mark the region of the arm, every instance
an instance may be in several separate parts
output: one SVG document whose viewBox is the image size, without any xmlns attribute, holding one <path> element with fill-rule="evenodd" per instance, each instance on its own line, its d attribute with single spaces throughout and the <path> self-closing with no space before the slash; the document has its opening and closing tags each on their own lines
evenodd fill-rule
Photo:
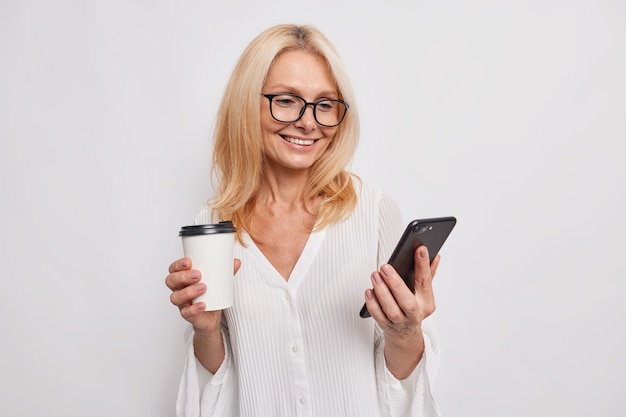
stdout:
<svg viewBox="0 0 626 417">
<path fill-rule="evenodd" d="M 195 356 L 203 367 L 212 374 L 215 374 L 224 361 L 225 353 L 224 343 L 221 329 L 219 328 L 215 330 L 206 332 L 198 331 L 194 331 L 193 345 Z"/>
<path fill-rule="evenodd" d="M 399 380 L 388 369 L 385 357 L 385 341 L 381 330 L 377 328 L 379 340 L 375 350 L 378 393 L 381 415 L 385 417 L 400 416 L 407 417 L 411 416 L 434 417 L 440 417 L 439 409 L 433 394 L 432 388 L 440 360 L 440 352 L 437 334 L 433 322 L 427 318 L 422 324 L 424 344 L 424 350 L 420 361 L 408 378 Z"/>
<path fill-rule="evenodd" d="M 172 291 L 170 301 L 179 308 L 181 316 L 193 326 L 194 334 L 193 343 L 195 354 L 202 366 L 210 372 L 215 373 L 222 363 L 225 355 L 223 338 L 220 324 L 222 311 L 206 311 L 204 302 L 192 303 L 193 299 L 207 290 L 206 285 L 199 282 L 201 276 L 200 271 L 191 269 L 191 259 L 183 258 L 172 263 L 169 268 L 169 274 L 166 279 L 166 284 Z M 235 274 L 239 268 L 241 263 L 237 258 L 234 264 Z"/>
<path fill-rule="evenodd" d="M 227 330 L 221 323 L 222 311 L 204 311 L 205 305 L 201 302 L 193 304 L 192 299 L 206 291 L 206 285 L 198 283 L 201 272 L 191 269 L 191 260 L 184 258 L 176 261 L 170 265 L 169 274 L 166 279 L 166 285 L 173 291 L 169 299 L 180 311 L 181 316 L 191 324 L 188 334 L 189 351 L 179 389 L 177 404 L 177 416 L 188 417 L 223 415 L 225 410 L 235 406 L 236 384 L 231 371 L 231 358 Z M 240 260 L 235 260 L 235 273 L 240 268 Z"/>
<path fill-rule="evenodd" d="M 439 366 L 440 354 L 438 339 L 434 325 L 430 318 L 425 318 L 417 325 L 409 326 L 404 339 L 402 331 L 394 331 L 388 327 L 386 332 L 377 322 L 375 353 L 378 393 L 382 416 L 411 416 L 418 415 L 428 417 L 439 416 L 438 407 L 432 393 L 432 384 Z M 384 195 L 379 204 L 379 225 L 378 264 L 384 263 L 390 256 L 405 226 L 399 209 L 395 203 Z M 376 279 L 381 281 L 375 285 L 385 285 L 384 269 L 376 272 Z M 372 289 L 367 291 L 366 298 L 370 312 L 376 308 L 368 298 L 368 294 L 376 296 Z M 402 281 L 402 286 L 406 288 Z"/>
<path fill-rule="evenodd" d="M 435 309 L 434 295 L 432 288 L 432 279 L 439 263 L 439 256 L 435 257 L 434 262 L 430 265 L 426 246 L 422 246 L 415 251 L 415 283 L 416 293 L 414 294 L 407 288 L 402 279 L 390 265 L 386 264 L 372 274 L 373 289 L 367 290 L 366 295 L 368 309 L 372 316 L 383 331 L 385 339 L 385 356 L 388 369 L 396 378 L 401 379 L 407 378 L 413 371 L 419 362 L 424 350 L 424 339 L 422 329 L 422 321 L 433 313 Z"/>
<path fill-rule="evenodd" d="M 384 369 L 384 373 L 379 379 L 379 385 L 386 396 L 380 403 L 387 408 L 388 416 L 421 416 L 435 417 L 440 415 L 436 402 L 432 394 L 432 383 L 438 364 L 440 354 L 435 332 L 427 317 L 434 311 L 434 299 L 432 289 L 428 290 L 432 278 L 426 247 L 421 247 L 416 252 L 416 262 L 422 265 L 416 267 L 416 295 L 412 294 L 394 270 L 384 267 L 374 273 L 380 275 L 375 279 L 374 290 L 368 290 L 373 298 L 368 307 L 380 330 L 383 347 L 377 354 L 377 369 Z M 433 262 L 433 274 L 438 264 L 439 259 L 437 256 Z"/>
<path fill-rule="evenodd" d="M 194 335 L 193 328 L 189 327 L 187 334 L 188 353 L 179 387 L 176 408 L 176 417 L 210 417 L 228 415 L 236 415 L 235 411 L 237 403 L 238 387 L 232 364 L 232 355 L 227 327 L 222 328 L 224 344 L 223 348 L 225 353 L 224 360 L 215 373 L 208 372 L 197 358 L 193 344 Z"/>
</svg>

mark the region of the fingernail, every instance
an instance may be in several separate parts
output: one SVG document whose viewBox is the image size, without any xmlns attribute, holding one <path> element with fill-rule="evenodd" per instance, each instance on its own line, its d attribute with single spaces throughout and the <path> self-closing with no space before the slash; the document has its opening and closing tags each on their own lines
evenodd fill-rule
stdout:
<svg viewBox="0 0 626 417">
<path fill-rule="evenodd" d="M 384 264 L 381 268 L 381 269 L 385 276 L 389 277 L 393 274 L 393 270 L 388 264 Z"/>
<path fill-rule="evenodd" d="M 195 284 L 194 288 L 198 293 L 203 291 L 204 289 L 204 284 L 200 283 L 196 284 Z"/>
<path fill-rule="evenodd" d="M 374 284 L 378 284 L 382 282 L 382 279 L 379 273 L 378 272 L 374 272 L 373 274 L 372 272 L 372 278 L 371 276 L 372 281 Z"/>
<path fill-rule="evenodd" d="M 200 275 L 198 271 L 194 270 L 189 275 L 190 280 L 194 280 L 194 281 L 200 278 Z"/>
<path fill-rule="evenodd" d="M 427 252 L 427 248 L 424 246 L 423 246 L 419 248 L 419 256 L 422 258 L 426 258 L 428 253 Z"/>
<path fill-rule="evenodd" d="M 188 266 L 188 262 L 185 258 L 185 260 L 181 261 L 181 267 L 183 268 L 187 268 Z"/>
<path fill-rule="evenodd" d="M 368 299 L 372 299 L 373 297 L 373 291 L 371 289 L 367 289 L 365 294 L 367 298 Z"/>
</svg>

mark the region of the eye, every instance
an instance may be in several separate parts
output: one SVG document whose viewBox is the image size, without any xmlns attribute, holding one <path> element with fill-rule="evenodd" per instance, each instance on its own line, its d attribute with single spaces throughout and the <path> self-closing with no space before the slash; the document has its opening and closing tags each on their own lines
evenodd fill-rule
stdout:
<svg viewBox="0 0 626 417">
<path fill-rule="evenodd" d="M 337 106 L 337 102 L 329 100 L 322 100 L 317 103 L 317 109 L 320 111 L 326 112 L 334 110 Z"/>
<path fill-rule="evenodd" d="M 279 106 L 284 107 L 292 107 L 300 105 L 300 104 L 297 99 L 291 96 L 286 95 L 283 95 L 279 96 L 275 96 L 273 100 L 274 103 Z"/>
</svg>

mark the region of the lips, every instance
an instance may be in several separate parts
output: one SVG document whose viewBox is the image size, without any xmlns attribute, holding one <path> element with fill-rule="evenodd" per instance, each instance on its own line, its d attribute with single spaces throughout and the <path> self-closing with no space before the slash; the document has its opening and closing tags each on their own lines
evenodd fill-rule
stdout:
<svg viewBox="0 0 626 417">
<path fill-rule="evenodd" d="M 281 136 L 282 139 L 290 143 L 297 145 L 305 146 L 309 146 L 315 143 L 316 140 L 312 139 L 302 139 L 285 136 Z"/>
</svg>

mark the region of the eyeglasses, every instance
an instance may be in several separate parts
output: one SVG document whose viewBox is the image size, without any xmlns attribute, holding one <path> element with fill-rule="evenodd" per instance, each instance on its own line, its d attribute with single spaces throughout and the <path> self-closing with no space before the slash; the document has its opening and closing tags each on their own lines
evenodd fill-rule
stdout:
<svg viewBox="0 0 626 417">
<path fill-rule="evenodd" d="M 338 125 L 342 122 L 349 107 L 347 103 L 343 100 L 325 99 L 319 100 L 315 102 L 308 102 L 303 98 L 294 94 L 260 94 L 269 100 L 271 115 L 276 121 L 286 123 L 292 123 L 300 120 L 303 116 L 308 106 L 312 106 L 314 118 L 319 125 L 327 127 L 333 127 Z"/>
</svg>

